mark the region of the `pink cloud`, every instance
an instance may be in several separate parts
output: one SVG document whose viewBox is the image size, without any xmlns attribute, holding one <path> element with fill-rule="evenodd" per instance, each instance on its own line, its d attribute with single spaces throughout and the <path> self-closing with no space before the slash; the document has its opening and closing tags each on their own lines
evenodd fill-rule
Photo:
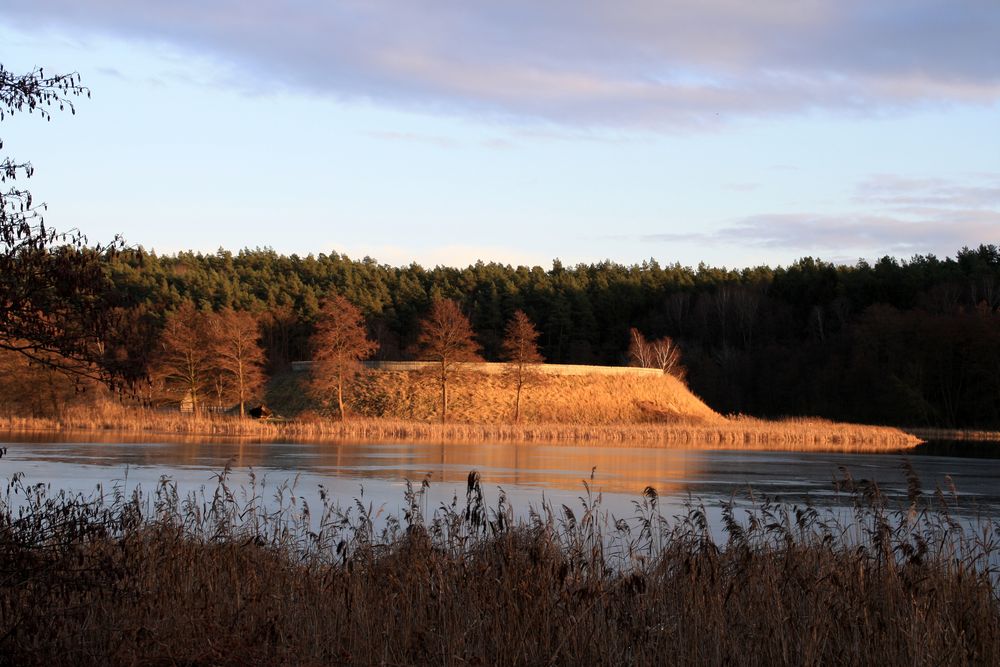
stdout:
<svg viewBox="0 0 1000 667">
<path fill-rule="evenodd" d="M 651 128 L 710 127 L 735 117 L 798 113 L 817 109 L 862 112 L 937 104 L 993 104 L 1000 100 L 1000 15 L 994 0 L 963 0 L 951 3 L 923 0 L 874 5 L 868 0 L 763 0 L 751 3 L 734 0 L 623 0 L 619 2 L 510 0 L 500 3 L 359 0 L 335 3 L 301 1 L 282 3 L 242 0 L 152 2 L 140 0 L 7 0 L 3 21 L 28 29 L 52 25 L 75 35 L 111 34 L 128 39 L 166 41 L 221 60 L 244 72 L 240 85 L 287 86 L 399 105 L 541 119 L 566 124 Z"/>
</svg>

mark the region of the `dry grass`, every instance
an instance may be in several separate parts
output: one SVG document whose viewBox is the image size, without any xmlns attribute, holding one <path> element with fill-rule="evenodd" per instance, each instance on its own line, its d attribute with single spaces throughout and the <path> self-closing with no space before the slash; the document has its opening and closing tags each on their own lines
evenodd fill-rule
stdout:
<svg viewBox="0 0 1000 667">
<path fill-rule="evenodd" d="M 718 542 L 707 528 L 704 508 L 692 503 L 686 515 L 668 521 L 661 514 L 652 488 L 637 500 L 634 516 L 612 521 L 587 488 L 577 508 L 543 506 L 518 523 L 503 497 L 495 508 L 484 506 L 477 476 L 471 475 L 466 502 L 443 507 L 425 518 L 423 489 L 408 489 L 403 516 L 390 519 L 381 533 L 373 528 L 374 510 L 360 501 L 345 509 L 326 503 L 311 516 L 288 489 L 281 507 L 265 512 L 258 489 L 229 490 L 222 475 L 216 492 L 183 498 L 166 482 L 149 498 L 112 496 L 101 501 L 45 496 L 41 488 L 14 483 L 0 509 L 0 665 L 160 665 L 495 664 L 499 665 L 806 664 L 952 665 L 1000 664 L 1000 611 L 996 579 L 996 521 L 965 530 L 949 517 L 946 496 L 924 497 L 912 476 L 909 498 L 897 511 L 887 507 L 876 487 L 853 487 L 858 505 L 847 526 L 809 507 L 792 508 L 760 502 L 742 522 L 732 506 L 725 513 L 725 538 Z"/>
<path fill-rule="evenodd" d="M 620 374 L 558 375 L 538 372 L 528 382 L 523 392 L 521 422 L 530 424 L 557 423 L 599 425 L 681 421 L 720 422 L 721 417 L 707 406 L 680 381 L 666 374 Z M 349 400 L 351 410 L 359 416 L 424 421 L 432 421 L 440 418 L 439 389 L 432 375 L 418 371 L 377 370 L 366 373 L 352 387 Z M 459 422 L 500 424 L 512 421 L 515 392 L 510 380 L 501 373 L 478 372 L 474 370 L 457 374 L 450 384 L 449 418 Z"/>
<path fill-rule="evenodd" d="M 122 434 L 162 434 L 380 442 L 417 440 L 488 443 L 539 442 L 570 445 L 587 444 L 607 446 L 836 451 L 892 451 L 916 446 L 921 439 L 893 428 L 843 424 L 815 419 L 758 420 L 744 417 L 725 418 L 711 410 L 680 381 L 663 373 L 625 372 L 649 369 L 605 369 L 606 373 L 582 374 L 586 367 L 572 367 L 573 374 L 563 375 L 564 367 L 547 367 L 527 384 L 522 403 L 522 422 L 512 425 L 514 391 L 500 364 L 481 364 L 492 372 L 464 371 L 450 383 L 450 423 L 439 424 L 438 385 L 421 370 L 427 364 L 410 364 L 419 370 L 373 370 L 361 376 L 347 395 L 352 418 L 345 423 L 320 417 L 303 403 L 305 372 L 280 377 L 280 395 L 300 413 L 296 419 L 261 422 L 211 414 L 193 416 L 175 412 L 137 408 L 106 400 L 62 408 L 59 418 L 0 416 L 0 431 L 104 431 Z"/>
<path fill-rule="evenodd" d="M 1000 441 L 1000 431 L 967 430 L 957 429 L 927 428 L 905 428 L 906 432 L 924 440 L 941 440 L 964 441 L 987 442 L 995 442 Z"/>
<path fill-rule="evenodd" d="M 137 435 L 142 434 L 190 435 L 349 442 L 394 442 L 417 441 L 488 443 L 546 443 L 572 446 L 577 445 L 722 449 L 865 452 L 896 451 L 920 444 L 918 438 L 894 428 L 834 423 L 817 419 L 791 419 L 772 421 L 741 417 L 711 421 L 604 425 L 560 423 L 539 424 L 467 423 L 441 423 L 409 420 L 360 418 L 343 422 L 319 418 L 291 420 L 258 421 L 223 415 L 189 415 L 108 404 L 99 408 L 68 409 L 60 419 L 21 417 L 0 417 L 0 430 L 13 433 L 82 431 Z"/>
</svg>

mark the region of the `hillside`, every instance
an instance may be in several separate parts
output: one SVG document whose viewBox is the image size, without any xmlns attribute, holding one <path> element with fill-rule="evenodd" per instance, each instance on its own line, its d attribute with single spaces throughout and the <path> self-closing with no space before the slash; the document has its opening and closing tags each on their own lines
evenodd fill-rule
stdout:
<svg viewBox="0 0 1000 667">
<path fill-rule="evenodd" d="M 262 342 L 271 372 L 312 354 L 310 343 L 324 298 L 340 294 L 363 311 L 370 336 L 379 343 L 379 360 L 413 359 L 419 326 L 434 296 L 456 300 L 470 321 L 484 360 L 499 361 L 504 330 L 515 309 L 523 310 L 541 333 L 538 343 L 544 359 L 554 364 L 623 364 L 633 326 L 651 340 L 669 336 L 678 344 L 690 387 L 717 411 L 773 418 L 788 415 L 814 415 L 837 421 L 985 429 L 1000 429 L 1000 365 L 1000 250 L 994 245 L 960 249 L 951 259 L 919 255 L 903 262 L 889 258 L 847 266 L 806 258 L 787 266 L 735 270 L 701 265 L 695 268 L 649 262 L 628 266 L 611 263 L 543 268 L 481 263 L 463 268 L 396 267 L 339 255 L 285 256 L 266 250 L 163 256 L 126 252 L 109 261 L 111 307 L 129 308 L 128 328 L 116 334 L 124 346 L 114 354 L 134 361 L 145 371 L 167 318 L 187 301 L 215 313 L 227 308 L 261 314 Z"/>
<path fill-rule="evenodd" d="M 640 423 L 708 423 L 722 419 L 675 377 L 647 369 L 542 365 L 523 390 L 521 422 L 527 423 L 627 424 Z M 440 395 L 433 364 L 407 363 L 382 363 L 373 365 L 351 386 L 347 397 L 349 409 L 358 416 L 427 421 L 438 420 L 440 413 Z M 466 364 L 449 383 L 449 420 L 458 422 L 501 423 L 512 421 L 515 392 L 512 381 L 504 374 L 504 363 Z M 298 372 L 282 378 L 271 394 L 276 410 L 290 413 L 320 409 L 301 400 L 309 372 L 303 363 Z"/>
</svg>

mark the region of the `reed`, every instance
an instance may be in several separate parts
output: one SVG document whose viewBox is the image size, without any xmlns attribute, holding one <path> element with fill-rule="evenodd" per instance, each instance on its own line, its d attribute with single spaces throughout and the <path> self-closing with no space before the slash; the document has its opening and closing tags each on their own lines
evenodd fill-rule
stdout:
<svg viewBox="0 0 1000 667">
<path fill-rule="evenodd" d="M 939 492 L 926 497 L 911 472 L 908 499 L 892 508 L 876 487 L 842 479 L 844 491 L 855 494 L 855 511 L 846 522 L 811 507 L 786 507 L 759 498 L 746 512 L 728 505 L 719 537 L 709 529 L 704 508 L 693 500 L 681 516 L 665 519 L 652 488 L 636 499 L 634 516 L 612 519 L 601 507 L 601 498 L 586 486 L 577 507 L 543 505 L 518 521 L 502 493 L 495 507 L 485 505 L 478 475 L 471 473 L 466 497 L 428 513 L 423 486 L 408 485 L 401 514 L 376 527 L 378 511 L 361 498 L 343 508 L 328 498 L 311 512 L 288 486 L 278 489 L 279 505 L 267 511 L 256 479 L 245 489 L 231 489 L 223 472 L 217 489 L 182 498 L 168 480 L 147 496 L 113 489 L 104 497 L 47 496 L 43 487 L 14 478 L 0 507 L 0 665 L 507 664 L 513 665 L 790 664 L 966 665 L 1000 663 L 1000 602 L 997 594 L 997 521 L 967 527 L 947 513 L 955 500 Z"/>
<path fill-rule="evenodd" d="M 346 442 L 394 442 L 419 441 L 485 443 L 544 443 L 562 445 L 808 451 L 878 452 L 910 448 L 922 442 L 916 437 L 894 428 L 836 423 L 818 419 L 788 419 L 773 421 L 742 417 L 722 418 L 709 422 L 701 421 L 661 423 L 645 422 L 629 424 L 511 423 L 445 423 L 398 419 L 360 418 L 344 422 L 321 418 L 259 421 L 224 415 L 192 415 L 108 404 L 95 408 L 70 408 L 59 419 L 9 416 L 0 418 L 0 430 L 14 433 L 83 431 L 116 434 L 198 435 L 210 437 L 246 437 L 270 439 L 301 439 Z"/>
<path fill-rule="evenodd" d="M 985 442 L 996 442 L 1000 441 L 1000 431 L 995 431 L 960 429 L 929 428 L 925 427 L 917 427 L 904 429 L 909 433 L 924 440 L 943 440 L 962 441 Z"/>
</svg>

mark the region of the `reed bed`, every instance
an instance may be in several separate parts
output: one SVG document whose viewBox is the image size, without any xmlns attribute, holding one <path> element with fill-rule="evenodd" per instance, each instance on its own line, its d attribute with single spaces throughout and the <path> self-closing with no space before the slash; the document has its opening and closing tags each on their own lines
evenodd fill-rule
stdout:
<svg viewBox="0 0 1000 667">
<path fill-rule="evenodd" d="M 923 440 L 940 440 L 986 442 L 1000 442 L 1000 431 L 930 428 L 924 428 L 908 428 L 904 430 Z"/>
<path fill-rule="evenodd" d="M 466 497 L 430 510 L 423 486 L 407 485 L 401 516 L 385 518 L 361 497 L 344 508 L 325 496 L 321 507 L 308 508 L 287 485 L 276 490 L 278 504 L 266 511 L 262 489 L 252 477 L 248 488 L 231 489 L 224 471 L 215 490 L 182 497 L 167 479 L 148 495 L 112 489 L 105 497 L 49 496 L 44 485 L 29 485 L 15 475 L 0 506 L 0 665 L 151 665 L 502 664 L 506 665 L 793 664 L 962 665 L 1000 663 L 1000 602 L 997 578 L 999 522 L 983 520 L 971 527 L 948 514 L 957 498 L 941 492 L 926 496 L 911 469 L 908 498 L 893 508 L 876 486 L 843 477 L 838 484 L 856 500 L 850 517 L 758 499 L 744 510 L 732 503 L 724 508 L 722 534 L 709 530 L 705 508 L 693 500 L 679 517 L 664 517 L 655 490 L 647 487 L 630 517 L 611 517 L 601 508 L 601 497 L 585 485 L 578 506 L 543 505 L 518 521 L 502 492 L 495 506 L 486 506 L 478 474 L 470 474 Z"/>
<path fill-rule="evenodd" d="M 301 439 L 343 442 L 379 442 L 424 441 L 464 443 L 541 443 L 561 445 L 808 451 L 874 452 L 897 451 L 913 447 L 922 441 L 916 437 L 895 428 L 835 423 L 819 419 L 788 419 L 773 421 L 736 417 L 709 422 L 700 421 L 667 423 L 605 424 L 532 423 L 527 424 L 436 422 L 397 419 L 359 418 L 344 422 L 320 418 L 289 420 L 253 420 L 224 415 L 194 415 L 135 408 L 105 408 L 98 409 L 70 409 L 59 419 L 9 416 L 0 418 L 0 430 L 13 433 L 37 431 L 80 431 L 128 434 L 197 435 L 211 437 L 245 437 L 271 439 Z"/>
</svg>

